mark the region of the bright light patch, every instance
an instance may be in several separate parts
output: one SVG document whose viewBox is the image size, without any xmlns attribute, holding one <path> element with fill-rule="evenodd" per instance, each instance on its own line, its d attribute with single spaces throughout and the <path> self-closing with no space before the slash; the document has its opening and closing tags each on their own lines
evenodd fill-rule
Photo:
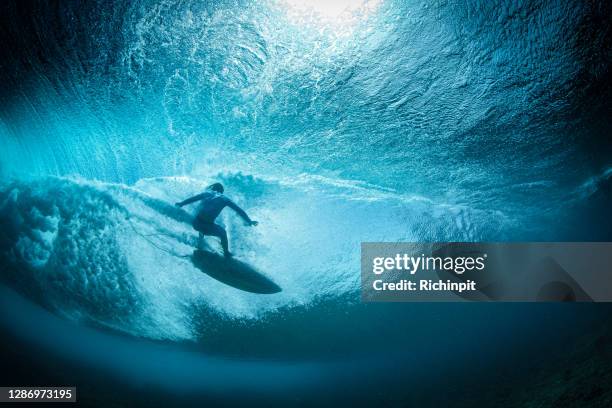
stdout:
<svg viewBox="0 0 612 408">
<path fill-rule="evenodd" d="M 279 0 L 279 3 L 286 8 L 289 19 L 294 23 L 308 25 L 325 25 L 348 26 L 352 25 L 365 18 L 376 10 L 382 0 Z"/>
</svg>

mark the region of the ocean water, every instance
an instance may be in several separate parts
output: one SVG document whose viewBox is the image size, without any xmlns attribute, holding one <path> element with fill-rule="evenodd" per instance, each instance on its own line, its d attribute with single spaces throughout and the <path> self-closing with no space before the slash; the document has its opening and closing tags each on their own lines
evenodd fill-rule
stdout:
<svg viewBox="0 0 612 408">
<path fill-rule="evenodd" d="M 609 115 L 610 7 L 604 2 L 545 1 L 314 1 L 123 1 L 7 2 L 2 4 L 3 61 L 0 66 L 0 252 L 3 327 L 9 337 L 41 349 L 67 366 L 78 364 L 84 384 L 94 372 L 105 372 L 119 384 L 152 383 L 170 395 L 186 393 L 241 404 L 236 388 L 269 401 L 331 403 L 340 397 L 339 388 L 365 384 L 351 396 L 390 403 L 414 398 L 441 383 L 448 383 L 448 376 L 486 378 L 484 365 L 495 371 L 520 360 L 538 361 L 553 355 L 606 315 L 604 306 L 445 304 L 364 305 L 359 300 L 359 244 L 364 241 L 530 241 L 611 240 L 612 226 L 609 211 L 612 168 Z M 189 259 L 196 237 L 190 225 L 190 208 L 178 209 L 172 204 L 198 192 L 213 181 L 222 181 L 228 194 L 261 225 L 247 229 L 229 209 L 219 218 L 228 230 L 232 251 L 282 286 L 283 292 L 265 296 L 242 292 L 217 281 L 193 267 Z M 137 404 L 147 400 L 129 388 L 125 391 Z M 382 396 L 385 386 L 396 390 L 395 399 Z M 416 390 L 398 385 L 408 380 Z"/>
</svg>

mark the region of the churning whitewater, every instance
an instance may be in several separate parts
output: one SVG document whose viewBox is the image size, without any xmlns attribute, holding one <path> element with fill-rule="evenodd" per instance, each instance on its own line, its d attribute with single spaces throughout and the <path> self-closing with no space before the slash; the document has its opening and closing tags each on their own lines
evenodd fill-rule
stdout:
<svg viewBox="0 0 612 408">
<path fill-rule="evenodd" d="M 241 320 L 257 319 L 280 308 L 291 314 L 293 309 L 308 308 L 313 301 L 322 297 L 344 299 L 348 293 L 356 297 L 359 289 L 358 275 L 359 243 L 363 240 L 418 240 L 444 236 L 451 240 L 475 240 L 492 233 L 474 227 L 479 219 L 488 218 L 501 230 L 506 221 L 501 214 L 477 212 L 466 208 L 450 208 L 416 196 L 405 196 L 393 192 L 305 176 L 286 182 L 267 180 L 237 174 L 219 176 L 239 202 L 244 202 L 261 221 L 260 228 L 247 235 L 238 219 L 231 214 L 223 214 L 222 221 L 228 230 L 232 247 L 240 259 L 244 259 L 280 284 L 284 291 L 269 297 L 254 295 L 223 284 L 198 271 L 189 260 L 198 237 L 191 227 L 192 215 L 171 205 L 176 199 L 203 190 L 205 181 L 181 177 L 144 179 L 132 186 L 63 178 L 49 178 L 27 183 L 15 182 L 5 187 L 0 195 L 0 217 L 4 234 L 0 251 L 0 259 L 12 284 L 57 313 L 70 319 L 102 325 L 135 335 L 159 339 L 196 339 L 207 334 L 198 332 L 192 319 L 203 314 Z M 212 238 L 207 241 L 213 249 L 218 243 Z M 369 220 L 372 213 L 378 214 L 377 220 Z M 372 221 L 376 221 L 377 229 L 371 229 Z"/>
</svg>

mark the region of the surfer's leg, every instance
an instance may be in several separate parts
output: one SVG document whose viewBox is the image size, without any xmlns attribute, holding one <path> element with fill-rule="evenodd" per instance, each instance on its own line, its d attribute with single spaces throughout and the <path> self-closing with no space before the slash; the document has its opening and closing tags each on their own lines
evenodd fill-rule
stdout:
<svg viewBox="0 0 612 408">
<path fill-rule="evenodd" d="M 228 241 L 227 234 L 224 228 L 214 223 L 203 223 L 198 225 L 197 224 L 197 229 L 200 235 L 215 236 L 221 240 L 221 245 L 223 249 L 225 257 L 231 255 L 228 248 Z"/>
<path fill-rule="evenodd" d="M 228 245 L 228 241 L 227 234 L 224 228 L 216 224 L 212 224 L 216 227 L 214 236 L 217 236 L 221 241 L 221 243 L 224 253 L 225 256 L 229 256 L 232 254 L 229 252 Z"/>
</svg>

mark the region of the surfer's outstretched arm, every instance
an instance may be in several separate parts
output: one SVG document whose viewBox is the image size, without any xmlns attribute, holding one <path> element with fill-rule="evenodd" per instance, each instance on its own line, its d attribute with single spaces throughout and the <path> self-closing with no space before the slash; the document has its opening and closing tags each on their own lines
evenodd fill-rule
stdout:
<svg viewBox="0 0 612 408">
<path fill-rule="evenodd" d="M 247 214 L 247 213 L 236 204 L 232 201 L 228 199 L 227 201 L 227 205 L 235 211 L 248 225 L 254 226 L 258 224 L 258 222 L 257 221 L 253 221 Z"/>
<path fill-rule="evenodd" d="M 203 192 L 202 194 L 197 195 L 187 199 L 181 202 L 177 202 L 175 205 L 179 207 L 201 200 L 204 196 Z"/>
</svg>

